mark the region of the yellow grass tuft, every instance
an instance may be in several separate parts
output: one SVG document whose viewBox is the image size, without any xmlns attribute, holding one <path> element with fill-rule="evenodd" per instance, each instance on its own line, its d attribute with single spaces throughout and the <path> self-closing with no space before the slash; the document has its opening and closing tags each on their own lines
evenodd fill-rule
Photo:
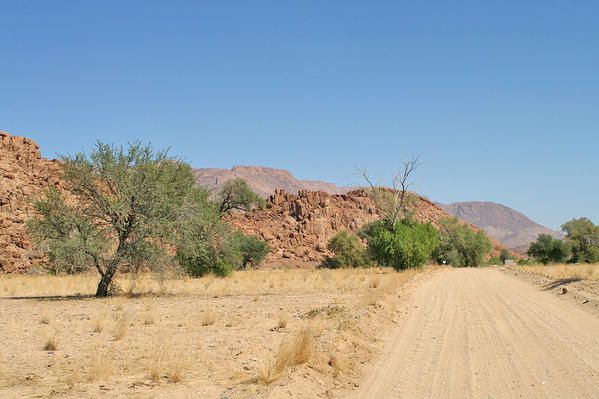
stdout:
<svg viewBox="0 0 599 399">
<path fill-rule="evenodd" d="M 47 337 L 43 346 L 43 350 L 48 351 L 54 351 L 58 350 L 58 341 L 55 335 L 54 335 Z"/>
<path fill-rule="evenodd" d="M 200 322 L 202 326 L 209 326 L 213 325 L 216 321 L 218 316 L 217 313 L 209 310 L 205 311 L 200 314 Z"/>
<path fill-rule="evenodd" d="M 116 340 L 120 340 L 124 338 L 128 331 L 129 323 L 129 319 L 127 315 L 125 314 L 121 314 L 118 318 L 112 332 L 113 334 L 113 338 Z"/>
<path fill-rule="evenodd" d="M 293 338 L 282 342 L 273 360 L 266 364 L 262 364 L 258 371 L 258 380 L 266 384 L 270 384 L 281 376 L 287 368 L 295 365 L 307 363 L 313 355 L 314 349 L 314 342 L 312 329 L 309 327 L 304 327 L 297 332 Z"/>
<path fill-rule="evenodd" d="M 97 346 L 93 353 L 88 370 L 87 379 L 88 381 L 105 380 L 109 379 L 114 373 L 115 367 L 112 355 L 108 350 L 102 350 L 99 348 Z"/>
<path fill-rule="evenodd" d="M 277 315 L 277 328 L 282 329 L 286 328 L 289 321 L 289 316 L 287 313 L 281 312 Z"/>
</svg>

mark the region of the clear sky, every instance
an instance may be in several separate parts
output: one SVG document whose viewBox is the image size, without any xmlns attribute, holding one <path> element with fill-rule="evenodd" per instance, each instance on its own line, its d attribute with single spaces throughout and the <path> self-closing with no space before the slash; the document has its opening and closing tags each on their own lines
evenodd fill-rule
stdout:
<svg viewBox="0 0 599 399">
<path fill-rule="evenodd" d="M 416 190 L 439 202 L 482 200 L 504 203 L 555 229 L 572 217 L 587 216 L 599 223 L 599 1 L 237 1 L 0 1 L 0 129 L 37 139 L 46 158 L 91 148 L 96 139 L 118 144 L 138 139 L 173 148 L 171 153 L 183 156 L 196 167 L 226 167 L 249 164 L 289 169 L 298 177 L 347 184 L 361 183 L 354 173 L 355 167 L 366 168 L 383 183 L 408 155 L 421 154 L 423 163 L 415 178 Z"/>
</svg>

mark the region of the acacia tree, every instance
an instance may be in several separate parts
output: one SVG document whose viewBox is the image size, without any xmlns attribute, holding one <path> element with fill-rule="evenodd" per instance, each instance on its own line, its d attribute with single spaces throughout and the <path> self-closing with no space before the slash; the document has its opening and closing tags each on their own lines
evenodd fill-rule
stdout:
<svg viewBox="0 0 599 399">
<path fill-rule="evenodd" d="M 180 160 L 168 156 L 168 151 L 154 151 L 151 145 L 129 144 L 127 148 L 118 147 L 98 142 L 91 154 L 79 153 L 73 156 L 63 156 L 63 179 L 73 195 L 74 199 L 68 199 L 55 190 L 48 191 L 44 198 L 37 200 L 34 205 L 39 216 L 29 222 L 28 227 L 35 240 L 47 246 L 51 262 L 56 266 L 71 264 L 80 269 L 93 265 L 101 276 L 96 293 L 96 297 L 106 297 L 114 277 L 122 265 L 150 264 L 166 255 L 164 244 L 173 241 L 179 228 L 187 219 L 185 211 L 190 209 L 189 199 L 197 197 L 190 194 L 197 190 L 191 168 Z"/>
<path fill-rule="evenodd" d="M 219 191 L 216 199 L 219 204 L 219 209 L 222 214 L 227 213 L 233 210 L 248 211 L 252 209 L 252 207 L 257 206 L 262 207 L 265 200 L 256 194 L 245 180 L 241 178 L 235 178 L 225 182 Z"/>
</svg>

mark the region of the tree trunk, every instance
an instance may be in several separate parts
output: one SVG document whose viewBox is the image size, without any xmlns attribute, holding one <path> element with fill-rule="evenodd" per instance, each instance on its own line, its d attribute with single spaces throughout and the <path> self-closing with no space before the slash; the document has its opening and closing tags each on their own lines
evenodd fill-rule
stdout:
<svg viewBox="0 0 599 399">
<path fill-rule="evenodd" d="M 95 296 L 98 297 L 107 297 L 108 295 L 108 289 L 112 279 L 108 279 L 106 273 L 101 279 L 98 285 L 97 290 Z"/>
<path fill-rule="evenodd" d="M 109 265 L 106 271 L 102 276 L 97 288 L 95 296 L 98 297 L 107 297 L 109 292 L 109 288 L 113 278 L 117 270 L 118 265 L 118 261 L 115 260 Z"/>
</svg>

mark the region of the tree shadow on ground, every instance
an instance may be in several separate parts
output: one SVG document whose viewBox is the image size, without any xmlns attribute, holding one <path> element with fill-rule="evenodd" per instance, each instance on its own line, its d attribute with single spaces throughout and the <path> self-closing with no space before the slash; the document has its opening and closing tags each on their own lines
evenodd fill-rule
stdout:
<svg viewBox="0 0 599 399">
<path fill-rule="evenodd" d="M 544 285 L 542 290 L 546 291 L 551 290 L 565 284 L 566 284 L 575 282 L 583 280 L 580 278 L 564 278 L 566 279 L 561 279 L 553 281 Z"/>
</svg>

